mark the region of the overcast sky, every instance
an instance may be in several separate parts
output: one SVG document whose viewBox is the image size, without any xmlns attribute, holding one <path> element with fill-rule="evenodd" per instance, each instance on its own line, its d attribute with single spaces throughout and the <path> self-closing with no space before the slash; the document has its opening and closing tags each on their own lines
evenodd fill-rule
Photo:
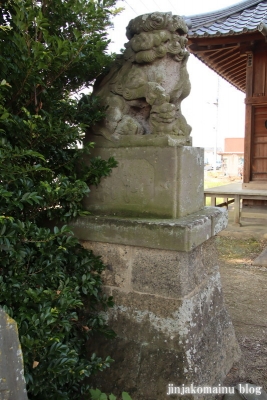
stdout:
<svg viewBox="0 0 267 400">
<path fill-rule="evenodd" d="M 244 94 L 222 79 L 192 55 L 189 58 L 188 67 L 192 88 L 191 93 L 188 98 L 182 102 L 182 111 L 188 122 L 192 127 L 193 146 L 214 147 L 216 143 L 217 146 L 223 149 L 224 137 L 240 137 L 244 136 Z M 125 33 L 125 29 L 129 21 L 139 15 L 154 11 L 167 12 L 171 11 L 173 14 L 182 15 L 192 15 L 199 14 L 221 9 L 238 3 L 241 1 L 227 0 L 128 0 L 121 0 L 117 2 L 117 7 L 124 7 L 124 11 L 119 15 L 114 18 L 114 28 L 109 32 L 112 42 L 109 48 L 112 52 L 120 52 L 127 40 Z M 217 107 L 217 98 L 219 99 Z"/>
</svg>

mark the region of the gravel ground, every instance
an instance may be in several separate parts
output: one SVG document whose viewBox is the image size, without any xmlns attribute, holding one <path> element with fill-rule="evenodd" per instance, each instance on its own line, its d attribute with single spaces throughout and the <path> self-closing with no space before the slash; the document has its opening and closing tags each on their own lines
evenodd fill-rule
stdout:
<svg viewBox="0 0 267 400">
<path fill-rule="evenodd" d="M 219 254 L 222 283 L 226 305 L 231 316 L 235 328 L 237 339 L 241 348 L 242 356 L 239 362 L 235 363 L 226 378 L 224 386 L 233 386 L 238 383 L 243 382 L 252 383 L 262 387 L 267 391 L 267 268 L 262 266 L 253 266 L 252 262 L 261 252 L 267 245 L 267 240 L 245 239 L 241 239 L 229 236 L 224 237 L 217 236 L 217 246 Z"/>
</svg>

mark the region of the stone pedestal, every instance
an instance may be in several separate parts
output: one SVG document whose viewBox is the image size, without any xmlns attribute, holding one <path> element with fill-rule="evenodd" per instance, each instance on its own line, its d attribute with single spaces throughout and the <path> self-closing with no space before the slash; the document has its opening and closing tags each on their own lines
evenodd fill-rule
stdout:
<svg viewBox="0 0 267 400">
<path fill-rule="evenodd" d="M 104 274 L 105 289 L 108 294 L 114 296 L 115 307 L 107 312 L 106 316 L 109 326 L 115 330 L 117 337 L 113 340 L 99 338 L 88 344 L 88 351 L 103 356 L 110 355 L 115 361 L 111 368 L 93 378 L 93 384 L 104 391 L 118 394 L 124 390 L 129 392 L 134 400 L 166 400 L 168 384 L 217 386 L 222 382 L 233 363 L 239 356 L 239 350 L 230 318 L 224 304 L 216 251 L 213 236 L 227 225 L 227 213 L 219 208 L 207 207 L 199 211 L 178 219 L 151 219 L 93 216 L 80 219 L 73 223 L 72 228 L 85 247 L 93 250 L 95 254 L 101 255 L 108 268 Z"/>
<path fill-rule="evenodd" d="M 112 143 L 112 148 L 110 142 L 95 138 L 96 146 L 92 151 L 92 156 L 100 156 L 105 159 L 113 156 L 118 162 L 118 167 L 113 170 L 111 176 L 103 179 L 98 187 L 91 187 L 91 192 L 84 202 L 87 210 L 102 215 L 109 215 L 138 217 L 177 218 L 191 214 L 203 208 L 203 179 L 204 157 L 202 148 L 194 148 L 190 146 L 180 146 L 178 138 L 168 136 L 155 138 L 154 143 L 149 135 L 141 137 L 129 137 L 119 141 L 119 147 L 115 147 L 116 143 Z"/>
<path fill-rule="evenodd" d="M 124 390 L 131 393 L 133 400 L 166 400 L 168 384 L 181 385 L 219 385 L 239 355 L 239 351 L 232 324 L 224 304 L 213 236 L 226 226 L 228 214 L 216 208 L 204 208 L 204 164 L 203 149 L 191 147 L 190 128 L 181 112 L 181 103 L 191 90 L 186 65 L 189 54 L 186 48 L 188 29 L 183 18 L 173 14 L 157 12 L 140 16 L 130 21 L 126 31 L 128 40 L 124 53 L 117 58 L 109 73 L 96 81 L 93 94 L 99 97 L 106 110 L 105 118 L 89 128 L 84 142 L 96 142 L 91 154 L 106 159 L 112 156 L 118 161 L 118 167 L 113 170 L 111 176 L 103 179 L 97 188 L 91 188 L 88 198 L 84 200 L 85 208 L 92 213 L 91 217 L 78 219 L 72 226 L 76 234 L 86 247 L 101 255 L 108 268 L 104 276 L 105 290 L 114 296 L 115 307 L 107 312 L 106 318 L 118 337 L 113 341 L 102 339 L 88 343 L 88 349 L 101 355 L 111 355 L 116 363 L 107 371 L 95 378 L 94 384 L 104 391 L 120 394 Z"/>
</svg>

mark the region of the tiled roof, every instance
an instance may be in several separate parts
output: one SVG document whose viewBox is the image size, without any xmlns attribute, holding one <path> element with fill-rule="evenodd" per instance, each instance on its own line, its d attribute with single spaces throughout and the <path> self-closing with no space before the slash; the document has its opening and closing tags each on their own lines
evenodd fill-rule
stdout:
<svg viewBox="0 0 267 400">
<path fill-rule="evenodd" d="M 188 16 L 184 18 L 189 27 L 188 38 L 212 37 L 233 35 L 258 31 L 262 32 L 265 35 L 267 35 L 267 0 L 246 0 L 233 6 L 217 11 L 199 15 Z"/>
</svg>

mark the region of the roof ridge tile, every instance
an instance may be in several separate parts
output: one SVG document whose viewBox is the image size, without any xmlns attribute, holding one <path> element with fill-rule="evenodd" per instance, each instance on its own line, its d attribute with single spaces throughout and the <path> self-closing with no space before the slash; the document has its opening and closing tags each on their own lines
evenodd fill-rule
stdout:
<svg viewBox="0 0 267 400">
<path fill-rule="evenodd" d="M 241 30 L 243 33 L 248 32 L 262 31 L 259 27 L 262 23 L 267 25 L 267 0 L 247 0 L 223 10 L 191 17 L 184 17 L 191 19 L 191 26 L 188 35 L 189 37 L 206 36 L 213 36 L 230 35 L 240 33 Z M 238 8 L 240 12 L 236 12 Z"/>
<path fill-rule="evenodd" d="M 252 7 L 256 5 L 256 6 L 260 3 L 266 3 L 266 0 L 246 0 L 229 7 L 220 10 L 202 14 L 187 16 L 185 18 L 186 20 L 190 20 L 195 29 L 200 26 L 201 26 L 206 23 L 211 23 L 216 21 L 219 19 L 225 18 L 226 19 L 234 14 L 240 14 L 241 11 L 247 10 Z"/>
</svg>

